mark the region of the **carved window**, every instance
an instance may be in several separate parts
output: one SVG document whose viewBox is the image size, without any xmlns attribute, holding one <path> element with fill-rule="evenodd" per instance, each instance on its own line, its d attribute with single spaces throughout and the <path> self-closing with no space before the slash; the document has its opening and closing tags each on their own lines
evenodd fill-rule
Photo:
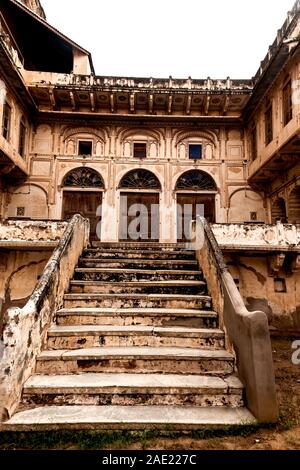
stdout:
<svg viewBox="0 0 300 470">
<path fill-rule="evenodd" d="M 155 189 L 160 190 L 161 186 L 159 180 L 154 174 L 147 170 L 135 170 L 131 171 L 125 175 L 122 179 L 120 183 L 119 188 L 124 189 Z"/>
<path fill-rule="evenodd" d="M 82 168 L 77 168 L 69 172 L 66 176 L 63 183 L 63 187 L 69 187 L 90 188 L 104 188 L 104 183 L 102 178 L 94 169 L 86 167 L 80 167 Z"/>
<path fill-rule="evenodd" d="M 78 155 L 92 156 L 93 146 L 93 142 L 91 141 L 79 140 L 78 145 Z"/>
<path fill-rule="evenodd" d="M 252 160 L 255 160 L 257 157 L 257 128 L 255 124 L 252 128 L 251 133 L 251 154 Z"/>
<path fill-rule="evenodd" d="M 277 197 L 273 202 L 271 208 L 272 223 L 275 224 L 278 220 L 282 223 L 286 223 L 287 222 L 286 211 L 286 207 L 285 200 L 282 198 Z"/>
<path fill-rule="evenodd" d="M 134 158 L 146 158 L 147 156 L 147 143 L 139 142 L 135 142 L 133 145 L 133 154 Z"/>
<path fill-rule="evenodd" d="M 292 87 L 291 80 L 289 80 L 284 87 L 282 92 L 282 96 L 283 116 L 283 125 L 286 126 L 293 116 L 292 101 Z"/>
<path fill-rule="evenodd" d="M 299 186 L 295 188 L 294 189 L 290 194 L 288 202 L 288 222 L 294 224 L 300 224 L 300 186 Z"/>
<path fill-rule="evenodd" d="M 19 129 L 19 146 L 18 151 L 20 156 L 24 157 L 25 151 L 25 145 L 26 131 L 26 127 L 23 118 L 22 118 L 20 122 Z"/>
<path fill-rule="evenodd" d="M 190 144 L 189 147 L 189 159 L 198 160 L 198 159 L 202 159 L 202 145 L 200 144 Z"/>
<path fill-rule="evenodd" d="M 266 107 L 265 116 L 265 144 L 268 145 L 273 139 L 273 108 L 271 103 L 268 103 Z"/>
<path fill-rule="evenodd" d="M 9 140 L 10 136 L 11 120 L 11 108 L 10 106 L 6 101 L 3 108 L 3 114 L 2 129 L 2 133 L 3 137 L 7 140 Z"/>
<path fill-rule="evenodd" d="M 208 174 L 202 171 L 198 170 L 190 170 L 183 174 L 178 180 L 176 186 L 176 190 L 205 190 L 212 191 L 210 190 L 216 191 L 217 189 L 215 182 L 212 177 Z"/>
</svg>

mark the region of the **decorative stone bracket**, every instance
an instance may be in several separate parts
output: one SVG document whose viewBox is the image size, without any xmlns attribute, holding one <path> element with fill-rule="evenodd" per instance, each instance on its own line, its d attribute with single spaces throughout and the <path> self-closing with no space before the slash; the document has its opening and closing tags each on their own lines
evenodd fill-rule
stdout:
<svg viewBox="0 0 300 470">
<path fill-rule="evenodd" d="M 293 273 L 298 272 L 300 271 L 300 254 L 298 254 L 294 259 L 292 262 L 291 269 Z"/>
<path fill-rule="evenodd" d="M 269 276 L 272 277 L 276 277 L 283 266 L 286 258 L 286 256 L 283 252 L 278 254 L 273 254 L 268 257 L 268 264 Z"/>
</svg>

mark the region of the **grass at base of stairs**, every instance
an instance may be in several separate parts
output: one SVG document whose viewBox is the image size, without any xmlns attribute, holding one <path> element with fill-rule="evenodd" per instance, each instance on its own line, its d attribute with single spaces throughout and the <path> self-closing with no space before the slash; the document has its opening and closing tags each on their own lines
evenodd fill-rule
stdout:
<svg viewBox="0 0 300 470">
<path fill-rule="evenodd" d="M 38 432 L 4 432 L 0 433 L 0 450 L 50 450 L 48 449 L 59 450 L 68 449 L 73 450 L 98 450 L 110 447 L 114 449 L 123 449 L 135 443 L 139 443 L 140 447 L 146 449 L 151 442 L 163 437 L 169 439 L 176 440 L 186 436 L 196 440 L 219 438 L 231 436 L 248 436 L 254 433 L 263 427 L 258 425 L 247 425 L 243 426 L 228 426 L 221 429 L 202 429 L 185 433 L 173 431 L 170 429 L 163 431 L 60 431 Z"/>
</svg>

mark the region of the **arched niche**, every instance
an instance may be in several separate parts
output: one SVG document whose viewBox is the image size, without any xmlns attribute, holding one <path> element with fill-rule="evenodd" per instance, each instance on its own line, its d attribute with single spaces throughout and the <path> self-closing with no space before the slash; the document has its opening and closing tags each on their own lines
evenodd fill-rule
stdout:
<svg viewBox="0 0 300 470">
<path fill-rule="evenodd" d="M 10 200 L 7 209 L 7 217 L 13 217 L 34 219 L 41 220 L 48 218 L 48 212 L 47 195 L 44 189 L 38 186 L 31 184 L 24 184 L 13 191 L 13 192 L 10 196 Z"/>
<path fill-rule="evenodd" d="M 288 222 L 294 224 L 300 224 L 300 186 L 296 186 L 291 192 L 288 199 Z"/>
<path fill-rule="evenodd" d="M 263 199 L 261 195 L 250 188 L 241 188 L 231 194 L 228 215 L 228 222 L 231 223 L 266 223 L 266 212 Z"/>
</svg>

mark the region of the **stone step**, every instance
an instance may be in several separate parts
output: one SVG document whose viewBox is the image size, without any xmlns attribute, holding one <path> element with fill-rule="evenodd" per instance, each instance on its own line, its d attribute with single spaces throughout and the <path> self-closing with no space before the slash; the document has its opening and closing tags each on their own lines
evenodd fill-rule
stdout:
<svg viewBox="0 0 300 470">
<path fill-rule="evenodd" d="M 149 280 L 154 281 L 163 281 L 180 279 L 187 281 L 202 280 L 202 273 L 199 271 L 191 271 L 175 270 L 171 269 L 167 270 L 158 270 L 150 269 L 146 270 L 140 269 L 104 268 L 77 268 L 74 273 L 74 280 L 95 281 L 125 282 Z"/>
<path fill-rule="evenodd" d="M 184 243 L 170 243 L 148 242 L 125 241 L 121 242 L 106 242 L 92 241 L 88 249 L 106 249 L 118 251 L 119 250 L 138 250 L 136 251 L 145 250 L 154 251 L 152 250 L 160 251 L 158 250 L 167 251 L 182 251 L 183 249 L 187 249 L 187 245 Z"/>
<path fill-rule="evenodd" d="M 170 430 L 175 431 L 185 431 L 198 430 L 202 428 L 225 428 L 229 426 L 245 426 L 245 424 L 256 424 L 256 420 L 250 412 L 245 408 L 217 407 L 173 406 L 89 406 L 85 405 L 75 406 L 44 406 L 18 413 L 5 423 L 1 425 L 0 431 L 46 431 L 67 429 L 76 430 L 147 430 L 156 429 L 164 431 Z"/>
<path fill-rule="evenodd" d="M 224 335 L 223 331 L 215 329 L 204 329 L 194 328 L 172 327 L 134 326 L 111 326 L 95 325 L 91 326 L 81 325 L 68 325 L 64 326 L 54 326 L 49 329 L 48 334 L 47 349 L 73 349 L 102 347 L 125 347 L 140 346 L 157 347 L 162 346 L 169 347 L 214 349 L 219 349 L 224 348 Z"/>
<path fill-rule="evenodd" d="M 148 280 L 148 281 L 109 282 L 93 281 L 84 281 L 74 280 L 70 282 L 70 293 L 95 293 L 128 294 L 133 293 L 148 294 L 163 294 L 167 293 L 178 294 L 182 293 L 185 294 L 198 294 L 205 295 L 207 292 L 207 284 L 203 281 L 185 281 L 181 280 L 155 281 Z"/>
<path fill-rule="evenodd" d="M 243 406 L 243 384 L 234 376 L 229 376 L 223 379 L 218 377 L 168 374 L 164 375 L 156 374 L 119 374 L 87 373 L 89 374 L 65 375 L 34 375 L 25 383 L 22 400 L 23 405 L 29 406 L 50 405 L 97 405 L 101 406 L 108 405 L 180 405 L 209 406 L 227 406 L 238 407 Z"/>
<path fill-rule="evenodd" d="M 218 316 L 215 312 L 206 310 L 151 308 L 92 308 L 82 307 L 80 308 L 63 309 L 57 312 L 57 323 L 60 325 L 73 325 L 126 326 L 136 325 L 149 326 L 160 326 L 169 327 L 174 326 L 178 327 L 201 328 L 216 328 L 218 320 Z"/>
<path fill-rule="evenodd" d="M 190 348 L 162 347 L 114 347 L 109 348 L 91 348 L 75 350 L 45 350 L 37 357 L 36 373 L 49 374 L 60 374 L 84 372 L 95 372 L 118 373 L 128 372 L 135 373 L 164 373 L 185 374 L 187 370 L 192 375 L 198 374 L 203 375 L 210 374 L 223 376 L 233 373 L 234 365 L 234 359 L 233 355 L 223 349 L 217 350 L 195 349 Z"/>
<path fill-rule="evenodd" d="M 171 251 L 135 250 L 112 250 L 104 249 L 106 250 L 96 249 L 89 249 L 85 251 L 84 250 L 82 258 L 87 259 L 91 258 L 96 259 L 121 259 L 125 258 L 138 259 L 146 259 L 169 260 L 167 259 L 176 260 L 195 260 L 195 253 L 192 251 L 183 250 Z"/>
<path fill-rule="evenodd" d="M 196 260 L 172 260 L 150 259 L 132 259 L 128 258 L 120 259 L 110 259 L 88 258 L 89 259 L 79 258 L 79 266 L 87 268 L 108 268 L 131 269 L 142 269 L 146 268 L 148 270 L 166 269 L 181 270 L 193 270 L 198 269 L 198 264 Z"/>
<path fill-rule="evenodd" d="M 68 308 L 81 307 L 126 308 L 154 308 L 197 309 L 210 309 L 212 306 L 212 300 L 210 296 L 198 295 L 189 295 L 179 294 L 181 295 L 167 294 L 162 295 L 156 294 L 81 294 L 70 293 L 64 295 L 64 307 Z"/>
</svg>

